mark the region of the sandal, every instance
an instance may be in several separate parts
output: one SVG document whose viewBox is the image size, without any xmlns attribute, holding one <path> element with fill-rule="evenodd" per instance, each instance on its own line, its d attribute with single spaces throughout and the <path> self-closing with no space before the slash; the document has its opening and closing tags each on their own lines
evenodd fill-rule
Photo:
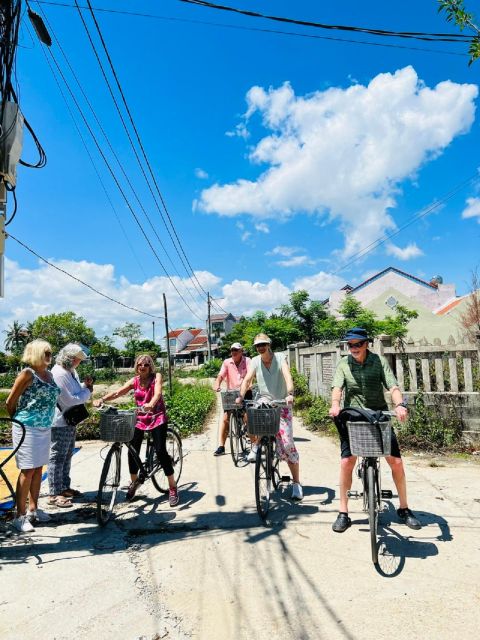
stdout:
<svg viewBox="0 0 480 640">
<path fill-rule="evenodd" d="M 61 495 L 59 496 L 50 496 L 48 500 L 48 504 L 54 506 L 56 506 L 62 508 L 69 508 L 73 506 L 73 504 L 71 500 Z"/>
<path fill-rule="evenodd" d="M 79 497 L 83 495 L 79 490 L 68 488 L 61 493 L 61 496 L 68 498 L 77 497 Z"/>
</svg>

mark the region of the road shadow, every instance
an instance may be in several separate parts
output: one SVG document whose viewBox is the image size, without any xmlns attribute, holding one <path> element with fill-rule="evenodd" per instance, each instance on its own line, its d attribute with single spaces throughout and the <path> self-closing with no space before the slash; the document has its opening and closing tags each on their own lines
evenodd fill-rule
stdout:
<svg viewBox="0 0 480 640">
<path fill-rule="evenodd" d="M 336 494 L 334 489 L 328 487 L 318 486 L 305 486 L 304 484 L 303 489 L 304 497 L 321 497 L 319 504 L 323 505 L 327 505 L 332 503 L 334 499 Z"/>
<path fill-rule="evenodd" d="M 379 546 L 378 563 L 375 567 L 378 573 L 384 577 L 392 578 L 398 576 L 403 570 L 407 558 L 427 559 L 439 554 L 438 546 L 432 540 L 439 542 L 449 542 L 453 539 L 447 520 L 441 516 L 428 512 L 419 511 L 414 513 L 422 525 L 422 530 L 409 530 L 399 519 L 392 502 L 386 502 L 387 507 L 380 516 L 378 530 Z M 433 538 L 427 539 L 425 534 L 430 532 L 424 528 L 436 525 L 439 531 Z"/>
</svg>

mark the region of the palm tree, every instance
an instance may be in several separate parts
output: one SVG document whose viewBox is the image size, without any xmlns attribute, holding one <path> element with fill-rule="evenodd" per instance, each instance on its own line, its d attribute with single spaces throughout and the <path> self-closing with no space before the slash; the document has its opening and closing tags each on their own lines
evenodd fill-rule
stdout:
<svg viewBox="0 0 480 640">
<path fill-rule="evenodd" d="M 14 320 L 11 326 L 3 332 L 7 334 L 4 344 L 6 350 L 17 355 L 20 352 L 28 341 L 28 332 L 21 322 Z"/>
</svg>

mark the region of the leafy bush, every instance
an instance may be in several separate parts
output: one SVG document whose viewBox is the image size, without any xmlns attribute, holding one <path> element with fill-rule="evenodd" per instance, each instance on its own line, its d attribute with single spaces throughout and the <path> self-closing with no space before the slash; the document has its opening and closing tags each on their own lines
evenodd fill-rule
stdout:
<svg viewBox="0 0 480 640">
<path fill-rule="evenodd" d="M 199 371 L 201 371 L 205 377 L 213 377 L 217 376 L 219 372 L 222 365 L 222 360 L 218 358 L 212 358 L 210 361 L 206 362 L 203 366 Z"/>
<path fill-rule="evenodd" d="M 427 451 L 439 451 L 447 449 L 465 449 L 464 445 L 460 445 L 462 434 L 462 422 L 453 404 L 446 408 L 446 416 L 442 415 L 439 406 L 427 406 L 423 393 L 419 391 L 415 399 L 415 405 L 409 413 L 408 420 L 404 423 L 397 423 L 396 429 L 400 443 L 409 448 L 417 448 Z"/>
<path fill-rule="evenodd" d="M 11 388 L 13 385 L 16 378 L 17 374 L 12 372 L 7 372 L 9 373 L 0 374 L 0 388 Z"/>
<path fill-rule="evenodd" d="M 305 426 L 311 430 L 318 431 L 333 435 L 338 433 L 332 420 L 329 416 L 329 411 L 330 405 L 321 397 L 315 397 L 309 407 L 303 411 L 301 413 Z"/>
<path fill-rule="evenodd" d="M 314 399 L 313 395 L 310 392 L 307 377 L 297 372 L 296 367 L 292 367 L 291 372 L 294 385 L 295 396 L 294 409 L 300 411 L 309 407 L 310 407 Z"/>
</svg>

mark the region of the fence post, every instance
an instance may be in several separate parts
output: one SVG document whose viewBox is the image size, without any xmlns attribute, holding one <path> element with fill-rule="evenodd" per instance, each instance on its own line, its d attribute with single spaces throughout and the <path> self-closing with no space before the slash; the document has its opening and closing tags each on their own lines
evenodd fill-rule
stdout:
<svg viewBox="0 0 480 640">
<path fill-rule="evenodd" d="M 374 341 L 374 349 L 378 355 L 384 356 L 387 360 L 393 371 L 393 354 L 385 354 L 385 348 L 388 348 L 392 346 L 392 337 L 387 334 L 380 334 Z"/>
</svg>

